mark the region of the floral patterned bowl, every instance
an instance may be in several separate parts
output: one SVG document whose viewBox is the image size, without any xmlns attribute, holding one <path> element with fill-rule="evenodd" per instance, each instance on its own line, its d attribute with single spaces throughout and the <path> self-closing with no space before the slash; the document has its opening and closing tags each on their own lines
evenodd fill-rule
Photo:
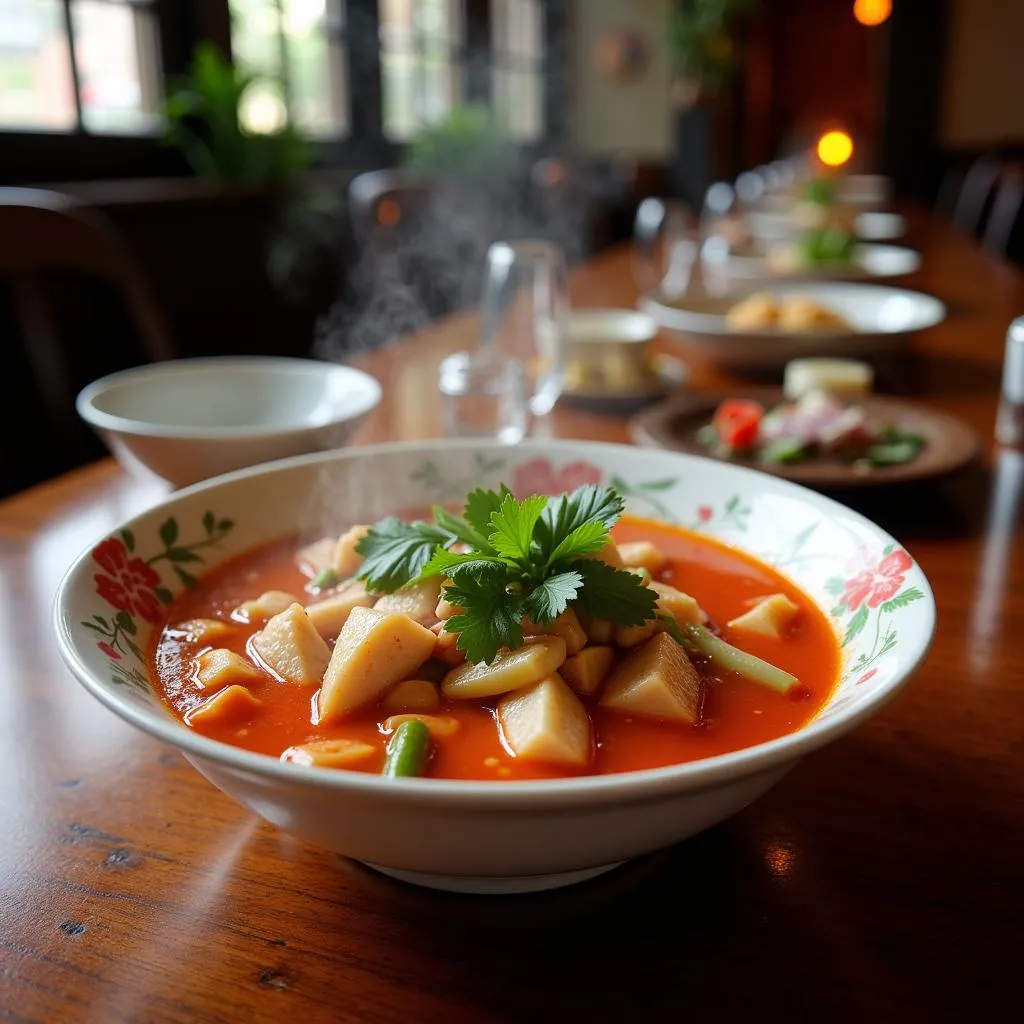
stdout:
<svg viewBox="0 0 1024 1024">
<path fill-rule="evenodd" d="M 376 446 L 303 456 L 242 470 L 173 494 L 82 554 L 62 581 L 55 603 L 55 628 L 62 655 L 74 674 L 97 699 L 129 722 L 176 747 L 216 786 L 280 828 L 404 879 L 440 888 L 480 892 L 528 891 L 572 883 L 692 835 L 730 816 L 770 788 L 806 754 L 834 740 L 879 709 L 905 683 L 926 655 L 935 625 L 934 602 L 924 574 L 898 542 L 858 514 L 812 491 L 745 468 L 672 452 L 579 442 L 526 443 L 508 448 L 466 441 Z M 162 608 L 205 570 L 262 542 L 300 529 L 312 535 L 407 508 L 460 498 L 475 484 L 495 486 L 505 480 L 519 493 L 558 493 L 586 482 L 611 483 L 625 495 L 631 512 L 682 524 L 756 555 L 789 576 L 832 617 L 845 655 L 840 682 L 819 716 L 801 730 L 770 742 L 692 763 L 617 775 L 502 783 L 422 779 L 396 781 L 362 773 L 303 768 L 197 736 L 171 716 L 155 691 L 147 655 Z"/>
</svg>

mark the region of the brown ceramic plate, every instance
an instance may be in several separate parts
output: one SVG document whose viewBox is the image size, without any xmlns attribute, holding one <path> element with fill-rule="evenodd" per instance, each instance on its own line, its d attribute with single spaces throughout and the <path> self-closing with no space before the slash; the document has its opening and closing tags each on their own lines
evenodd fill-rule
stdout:
<svg viewBox="0 0 1024 1024">
<path fill-rule="evenodd" d="M 837 459 L 823 457 L 792 465 L 765 464 L 753 459 L 730 459 L 726 461 L 750 466 L 811 487 L 826 489 L 857 488 L 931 479 L 952 473 L 972 462 L 980 454 L 980 442 L 974 431 L 961 421 L 940 411 L 895 398 L 872 396 L 857 401 L 868 413 L 889 419 L 902 430 L 919 434 L 925 438 L 925 445 L 914 460 L 897 466 L 873 468 L 866 474 Z M 696 436 L 700 428 L 709 422 L 719 403 L 727 398 L 749 398 L 760 402 L 768 409 L 784 400 L 780 389 L 754 391 L 688 394 L 667 401 L 638 414 L 630 421 L 630 431 L 635 442 L 644 446 L 665 448 L 712 457 Z"/>
</svg>

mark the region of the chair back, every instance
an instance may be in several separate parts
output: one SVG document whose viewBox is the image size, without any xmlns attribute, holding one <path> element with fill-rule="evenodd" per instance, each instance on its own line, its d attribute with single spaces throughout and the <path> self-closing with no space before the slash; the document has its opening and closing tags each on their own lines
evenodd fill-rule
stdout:
<svg viewBox="0 0 1024 1024">
<path fill-rule="evenodd" d="M 0 188 L 0 274 L 20 346 L 12 346 L 5 354 L 27 379 L 14 383 L 22 395 L 35 394 L 45 416 L 38 434 L 50 436 L 49 462 L 44 458 L 13 477 L 13 483 L 20 486 L 32 480 L 23 478 L 28 470 L 37 478 L 96 455 L 89 432 L 78 420 L 74 406 L 75 395 L 86 380 L 76 379 L 75 370 L 94 364 L 81 341 L 70 336 L 67 311 L 54 295 L 54 276 L 68 273 L 100 281 L 119 298 L 129 316 L 138 352 L 144 362 L 171 358 L 175 354 L 169 332 L 142 273 L 116 230 L 97 210 L 67 195 L 44 189 Z M 108 355 L 102 337 L 86 341 Z M 9 464 L 15 462 L 16 451 L 3 460 Z"/>
<path fill-rule="evenodd" d="M 1001 171 L 1001 165 L 999 159 L 992 155 L 984 155 L 973 162 L 966 172 L 953 210 L 952 223 L 959 229 L 976 237 L 982 236 Z"/>
<path fill-rule="evenodd" d="M 1019 258 L 1019 254 L 1013 249 L 1018 229 L 1022 224 L 1024 212 L 1024 164 L 1012 163 L 1002 167 L 991 209 L 982 238 L 983 245 L 991 251 L 1012 258 Z"/>
<path fill-rule="evenodd" d="M 411 222 L 423 216 L 429 208 L 434 191 L 434 185 L 420 174 L 402 169 L 382 169 L 358 174 L 350 183 L 348 193 L 350 213 L 354 237 L 358 243 L 365 244 L 373 238 L 386 238 L 393 233 L 397 236 L 400 229 L 404 231 Z"/>
</svg>

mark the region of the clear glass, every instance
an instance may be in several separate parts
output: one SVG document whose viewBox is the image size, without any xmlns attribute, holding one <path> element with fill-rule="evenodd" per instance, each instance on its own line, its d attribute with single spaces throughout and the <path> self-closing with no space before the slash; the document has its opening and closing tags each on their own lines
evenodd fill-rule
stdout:
<svg viewBox="0 0 1024 1024">
<path fill-rule="evenodd" d="M 524 369 L 529 406 L 534 415 L 542 416 L 550 411 L 560 396 L 564 385 L 566 358 L 566 335 L 569 306 L 566 264 L 563 250 L 555 244 L 544 241 L 525 241 L 516 243 L 497 242 L 488 250 L 481 313 L 481 351 L 495 358 L 521 362 Z"/>
<path fill-rule="evenodd" d="M 667 298 L 680 298 L 688 292 L 699 247 L 698 227 L 689 208 L 680 201 L 648 197 L 639 204 L 634 223 L 634 273 L 638 286 L 646 290 L 658 289 Z"/>
<path fill-rule="evenodd" d="M 1012 321 L 1007 333 L 1000 400 L 998 409 L 995 433 L 997 441 L 1001 444 L 1024 448 L 1024 315 Z"/>
<path fill-rule="evenodd" d="M 490 438 L 506 444 L 515 444 L 525 437 L 529 416 L 523 367 L 518 361 L 498 358 L 488 353 L 472 353 L 461 351 L 446 357 L 439 366 L 439 387 L 445 436 L 453 438 Z"/>
<path fill-rule="evenodd" d="M 0 128 L 67 130 L 75 128 L 76 116 L 74 85 L 61 0 L 36 0 L 32 2 L 14 2 L 3 0 L 0 4 Z"/>
<path fill-rule="evenodd" d="M 113 3 L 108 0 L 73 0 L 71 8 L 73 35 L 78 72 L 83 126 L 89 131 L 97 133 L 140 134 L 155 131 L 160 124 L 161 78 L 160 52 L 154 7 L 124 3 Z"/>
</svg>

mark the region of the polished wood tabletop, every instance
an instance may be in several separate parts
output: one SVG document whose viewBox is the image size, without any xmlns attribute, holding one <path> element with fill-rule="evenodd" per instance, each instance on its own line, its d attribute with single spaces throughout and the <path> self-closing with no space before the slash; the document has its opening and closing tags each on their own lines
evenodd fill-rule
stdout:
<svg viewBox="0 0 1024 1024">
<path fill-rule="evenodd" d="M 59 659 L 50 624 L 52 596 L 65 567 L 97 538 L 165 493 L 128 477 L 109 459 L 0 502 L 0 634 L 5 668 L 0 695 L 0 1019 L 41 1022 L 354 1021 L 369 1022 L 738 1020 L 744 1011 L 762 1020 L 894 1021 L 1001 1020 L 1020 1010 L 1024 855 L 1024 454 L 991 445 L 1006 328 L 1024 309 L 1024 276 L 925 215 L 913 220 L 911 241 L 924 255 L 913 285 L 943 299 L 950 316 L 879 376 L 884 389 L 918 397 L 968 421 L 984 441 L 983 463 L 948 482 L 842 497 L 894 533 L 920 561 L 936 592 L 940 624 L 930 659 L 910 685 L 870 721 L 804 761 L 755 805 L 694 839 L 579 886 L 532 896 L 468 897 L 416 890 L 292 839 L 217 792 L 175 752 L 111 715 L 78 686 Z M 361 442 L 437 435 L 434 377 L 441 352 L 473 343 L 477 321 L 467 313 L 356 361 L 380 377 L 387 398 L 360 435 Z M 617 249 L 578 268 L 571 281 L 575 305 L 634 305 L 638 294 L 627 252 Z M 626 419 L 561 404 L 543 429 L 555 436 L 627 440 Z M 690 387 L 719 387 L 731 382 L 695 362 Z"/>
</svg>

